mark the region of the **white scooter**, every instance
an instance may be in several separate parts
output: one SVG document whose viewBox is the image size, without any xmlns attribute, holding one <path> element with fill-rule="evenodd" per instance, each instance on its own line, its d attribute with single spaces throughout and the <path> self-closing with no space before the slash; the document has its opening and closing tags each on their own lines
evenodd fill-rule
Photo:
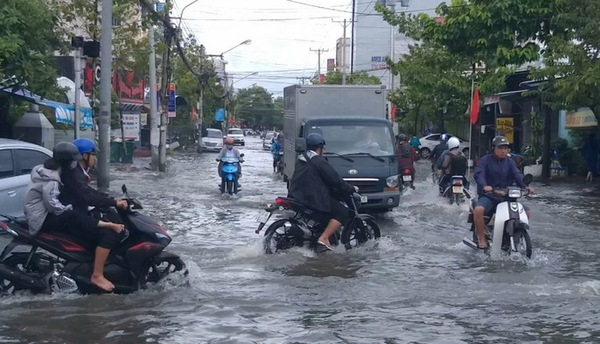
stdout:
<svg viewBox="0 0 600 344">
<path fill-rule="evenodd" d="M 523 190 L 519 187 L 511 186 L 504 189 L 496 189 L 492 192 L 504 197 L 504 201 L 498 204 L 495 210 L 491 213 L 484 215 L 484 221 L 486 225 L 486 237 L 490 248 L 488 251 L 492 259 L 499 259 L 503 250 L 509 254 L 512 252 L 518 252 L 530 259 L 532 254 L 532 246 L 530 237 L 528 232 L 529 228 L 529 222 L 527 214 L 522 204 L 518 202 L 518 199 L 523 196 Z M 478 241 L 473 219 L 473 209 L 475 205 L 475 200 L 472 200 L 468 221 L 471 225 L 472 239 L 469 238 L 469 232 L 463 239 L 463 243 L 472 248 L 478 249 Z M 524 184 L 529 185 L 533 179 L 532 175 L 527 174 L 524 179 Z M 492 222 L 493 226 L 488 225 Z"/>
</svg>

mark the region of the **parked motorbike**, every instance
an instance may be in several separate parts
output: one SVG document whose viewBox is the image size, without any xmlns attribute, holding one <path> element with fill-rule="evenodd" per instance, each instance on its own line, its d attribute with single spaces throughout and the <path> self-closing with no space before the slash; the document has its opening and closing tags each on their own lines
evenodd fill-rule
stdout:
<svg viewBox="0 0 600 344">
<path fill-rule="evenodd" d="M 323 232 L 328 223 L 328 219 L 323 219 L 321 215 L 290 198 L 278 197 L 273 204 L 268 204 L 265 211 L 258 219 L 259 225 L 254 233 L 259 234 L 275 211 L 292 210 L 292 215 L 274 222 L 267 228 L 264 235 L 263 246 L 265 253 L 270 254 L 287 250 L 293 247 L 303 247 L 306 243 L 308 248 L 317 251 L 318 247 L 318 239 Z M 341 230 L 332 235 L 329 239 L 332 246 L 343 244 L 347 250 L 361 245 L 370 240 L 380 238 L 380 229 L 373 216 L 365 214 L 358 214 L 361 199 L 360 195 L 356 194 L 344 205 L 349 206 L 349 220 L 343 226 Z"/>
<path fill-rule="evenodd" d="M 412 173 L 411 169 L 406 168 L 408 169 L 403 169 L 400 174 L 401 184 L 401 191 L 403 191 L 407 189 L 408 188 L 414 188 L 413 184 L 414 184 Z"/>
<path fill-rule="evenodd" d="M 217 158 L 216 161 L 223 162 L 221 169 L 221 183 L 219 187 L 222 194 L 226 191 L 230 195 L 238 193 L 239 189 L 239 172 L 238 163 L 242 163 L 244 162 L 243 158 L 244 154 L 242 152 L 239 159 L 236 157 L 229 157 Z"/>
<path fill-rule="evenodd" d="M 283 158 L 284 152 L 278 152 L 278 154 L 280 158 L 277 164 L 276 169 L 276 173 L 283 177 L 284 171 L 284 160 Z"/>
<path fill-rule="evenodd" d="M 513 252 L 518 252 L 530 259 L 532 254 L 532 246 L 529 234 L 529 220 L 523 206 L 518 200 L 523 195 L 524 191 L 519 187 L 511 186 L 504 189 L 496 189 L 492 192 L 505 198 L 504 201 L 498 204 L 495 210 L 488 214 L 484 214 L 484 220 L 486 227 L 486 238 L 490 247 L 489 252 L 492 259 L 498 259 L 503 251 L 509 254 Z M 463 243 L 472 248 L 478 249 L 478 241 L 473 219 L 473 211 L 475 204 L 474 199 L 471 204 L 468 221 L 471 225 L 470 230 L 472 233 L 472 241 L 469 237 L 468 233 L 463 239 Z M 524 179 L 524 184 L 529 185 L 533 178 L 531 174 L 527 174 Z"/>
<path fill-rule="evenodd" d="M 448 198 L 450 204 L 455 204 L 459 205 L 465 203 L 465 198 L 470 199 L 471 195 L 468 190 L 464 184 L 464 177 L 460 175 L 457 175 L 450 177 L 448 186 L 444 190 L 440 190 L 442 197 Z"/>
<path fill-rule="evenodd" d="M 1 215 L 7 218 L 10 222 L 0 222 L 0 230 L 12 235 L 12 240 L 4 249 L 0 255 L 0 295 L 8 295 L 20 290 L 28 290 L 34 293 L 44 293 L 61 292 L 65 293 L 78 292 L 85 294 L 103 292 L 90 281 L 95 253 L 95 247 L 81 240 L 59 232 L 41 232 L 34 236 L 29 233 L 26 219 Z M 128 236 L 123 238 L 118 247 L 112 251 L 105 265 L 104 274 L 115 286 L 114 292 L 122 294 L 130 293 L 147 287 L 147 283 L 156 283 L 172 273 L 181 271 L 186 276 L 188 272 L 185 265 L 178 255 L 165 251 L 171 240 L 165 229 L 155 220 L 136 211 L 142 208 L 142 204 L 128 194 L 124 184 L 122 188 L 129 206 L 127 209 L 108 210 L 112 216 L 118 216 L 125 226 Z M 13 251 L 18 246 L 30 246 L 28 251 Z"/>
</svg>

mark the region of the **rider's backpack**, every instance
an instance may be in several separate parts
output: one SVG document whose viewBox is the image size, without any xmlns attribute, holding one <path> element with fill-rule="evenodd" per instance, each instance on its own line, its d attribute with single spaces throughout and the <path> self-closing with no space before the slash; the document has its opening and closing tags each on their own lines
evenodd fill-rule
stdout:
<svg viewBox="0 0 600 344">
<path fill-rule="evenodd" d="M 403 158 L 410 158 L 411 154 L 411 150 L 410 152 L 411 146 L 407 143 L 405 143 L 400 145 L 400 156 Z"/>
</svg>

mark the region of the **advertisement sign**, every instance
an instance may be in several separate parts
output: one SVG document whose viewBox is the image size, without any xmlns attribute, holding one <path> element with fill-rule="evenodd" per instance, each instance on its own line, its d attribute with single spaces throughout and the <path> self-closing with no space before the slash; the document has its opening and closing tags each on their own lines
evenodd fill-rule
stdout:
<svg viewBox="0 0 600 344">
<path fill-rule="evenodd" d="M 501 135 L 506 137 L 511 144 L 514 143 L 514 119 L 511 117 L 498 117 L 496 120 L 496 129 L 497 135 Z"/>
<path fill-rule="evenodd" d="M 168 117 L 171 118 L 176 117 L 176 101 L 175 86 L 174 82 L 169 84 L 168 97 Z"/>
<path fill-rule="evenodd" d="M 217 108 L 215 111 L 215 121 L 219 122 L 223 122 L 225 119 L 225 112 L 224 108 Z"/>
<path fill-rule="evenodd" d="M 596 127 L 598 124 L 596 117 L 593 111 L 590 108 L 586 107 L 582 108 L 575 112 L 568 113 L 566 117 L 566 123 L 565 128 L 583 128 Z"/>
<path fill-rule="evenodd" d="M 122 114 L 122 123 L 124 135 L 126 140 L 130 140 L 139 141 L 140 139 L 140 114 Z"/>
<path fill-rule="evenodd" d="M 329 59 L 327 59 L 327 72 L 333 72 L 335 68 L 335 59 L 331 58 Z"/>
</svg>

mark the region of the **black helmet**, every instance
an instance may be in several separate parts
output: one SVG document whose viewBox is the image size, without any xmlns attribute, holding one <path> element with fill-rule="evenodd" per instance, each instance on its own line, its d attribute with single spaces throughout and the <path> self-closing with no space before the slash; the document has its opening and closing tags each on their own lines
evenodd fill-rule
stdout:
<svg viewBox="0 0 600 344">
<path fill-rule="evenodd" d="M 507 138 L 503 136 L 497 136 L 493 139 L 492 144 L 493 147 L 500 146 L 509 146 L 510 144 Z"/>
<path fill-rule="evenodd" d="M 405 134 L 399 134 L 398 136 L 398 140 L 401 141 L 408 141 L 408 136 Z"/>
<path fill-rule="evenodd" d="M 73 143 L 69 142 L 60 142 L 54 147 L 53 152 L 53 159 L 60 162 L 66 162 L 77 161 L 82 160 L 82 156 L 79 151 L 79 150 Z"/>
<path fill-rule="evenodd" d="M 322 147 L 325 145 L 325 141 L 321 134 L 317 133 L 310 133 L 306 138 L 306 143 L 307 149 L 312 150 Z"/>
</svg>

